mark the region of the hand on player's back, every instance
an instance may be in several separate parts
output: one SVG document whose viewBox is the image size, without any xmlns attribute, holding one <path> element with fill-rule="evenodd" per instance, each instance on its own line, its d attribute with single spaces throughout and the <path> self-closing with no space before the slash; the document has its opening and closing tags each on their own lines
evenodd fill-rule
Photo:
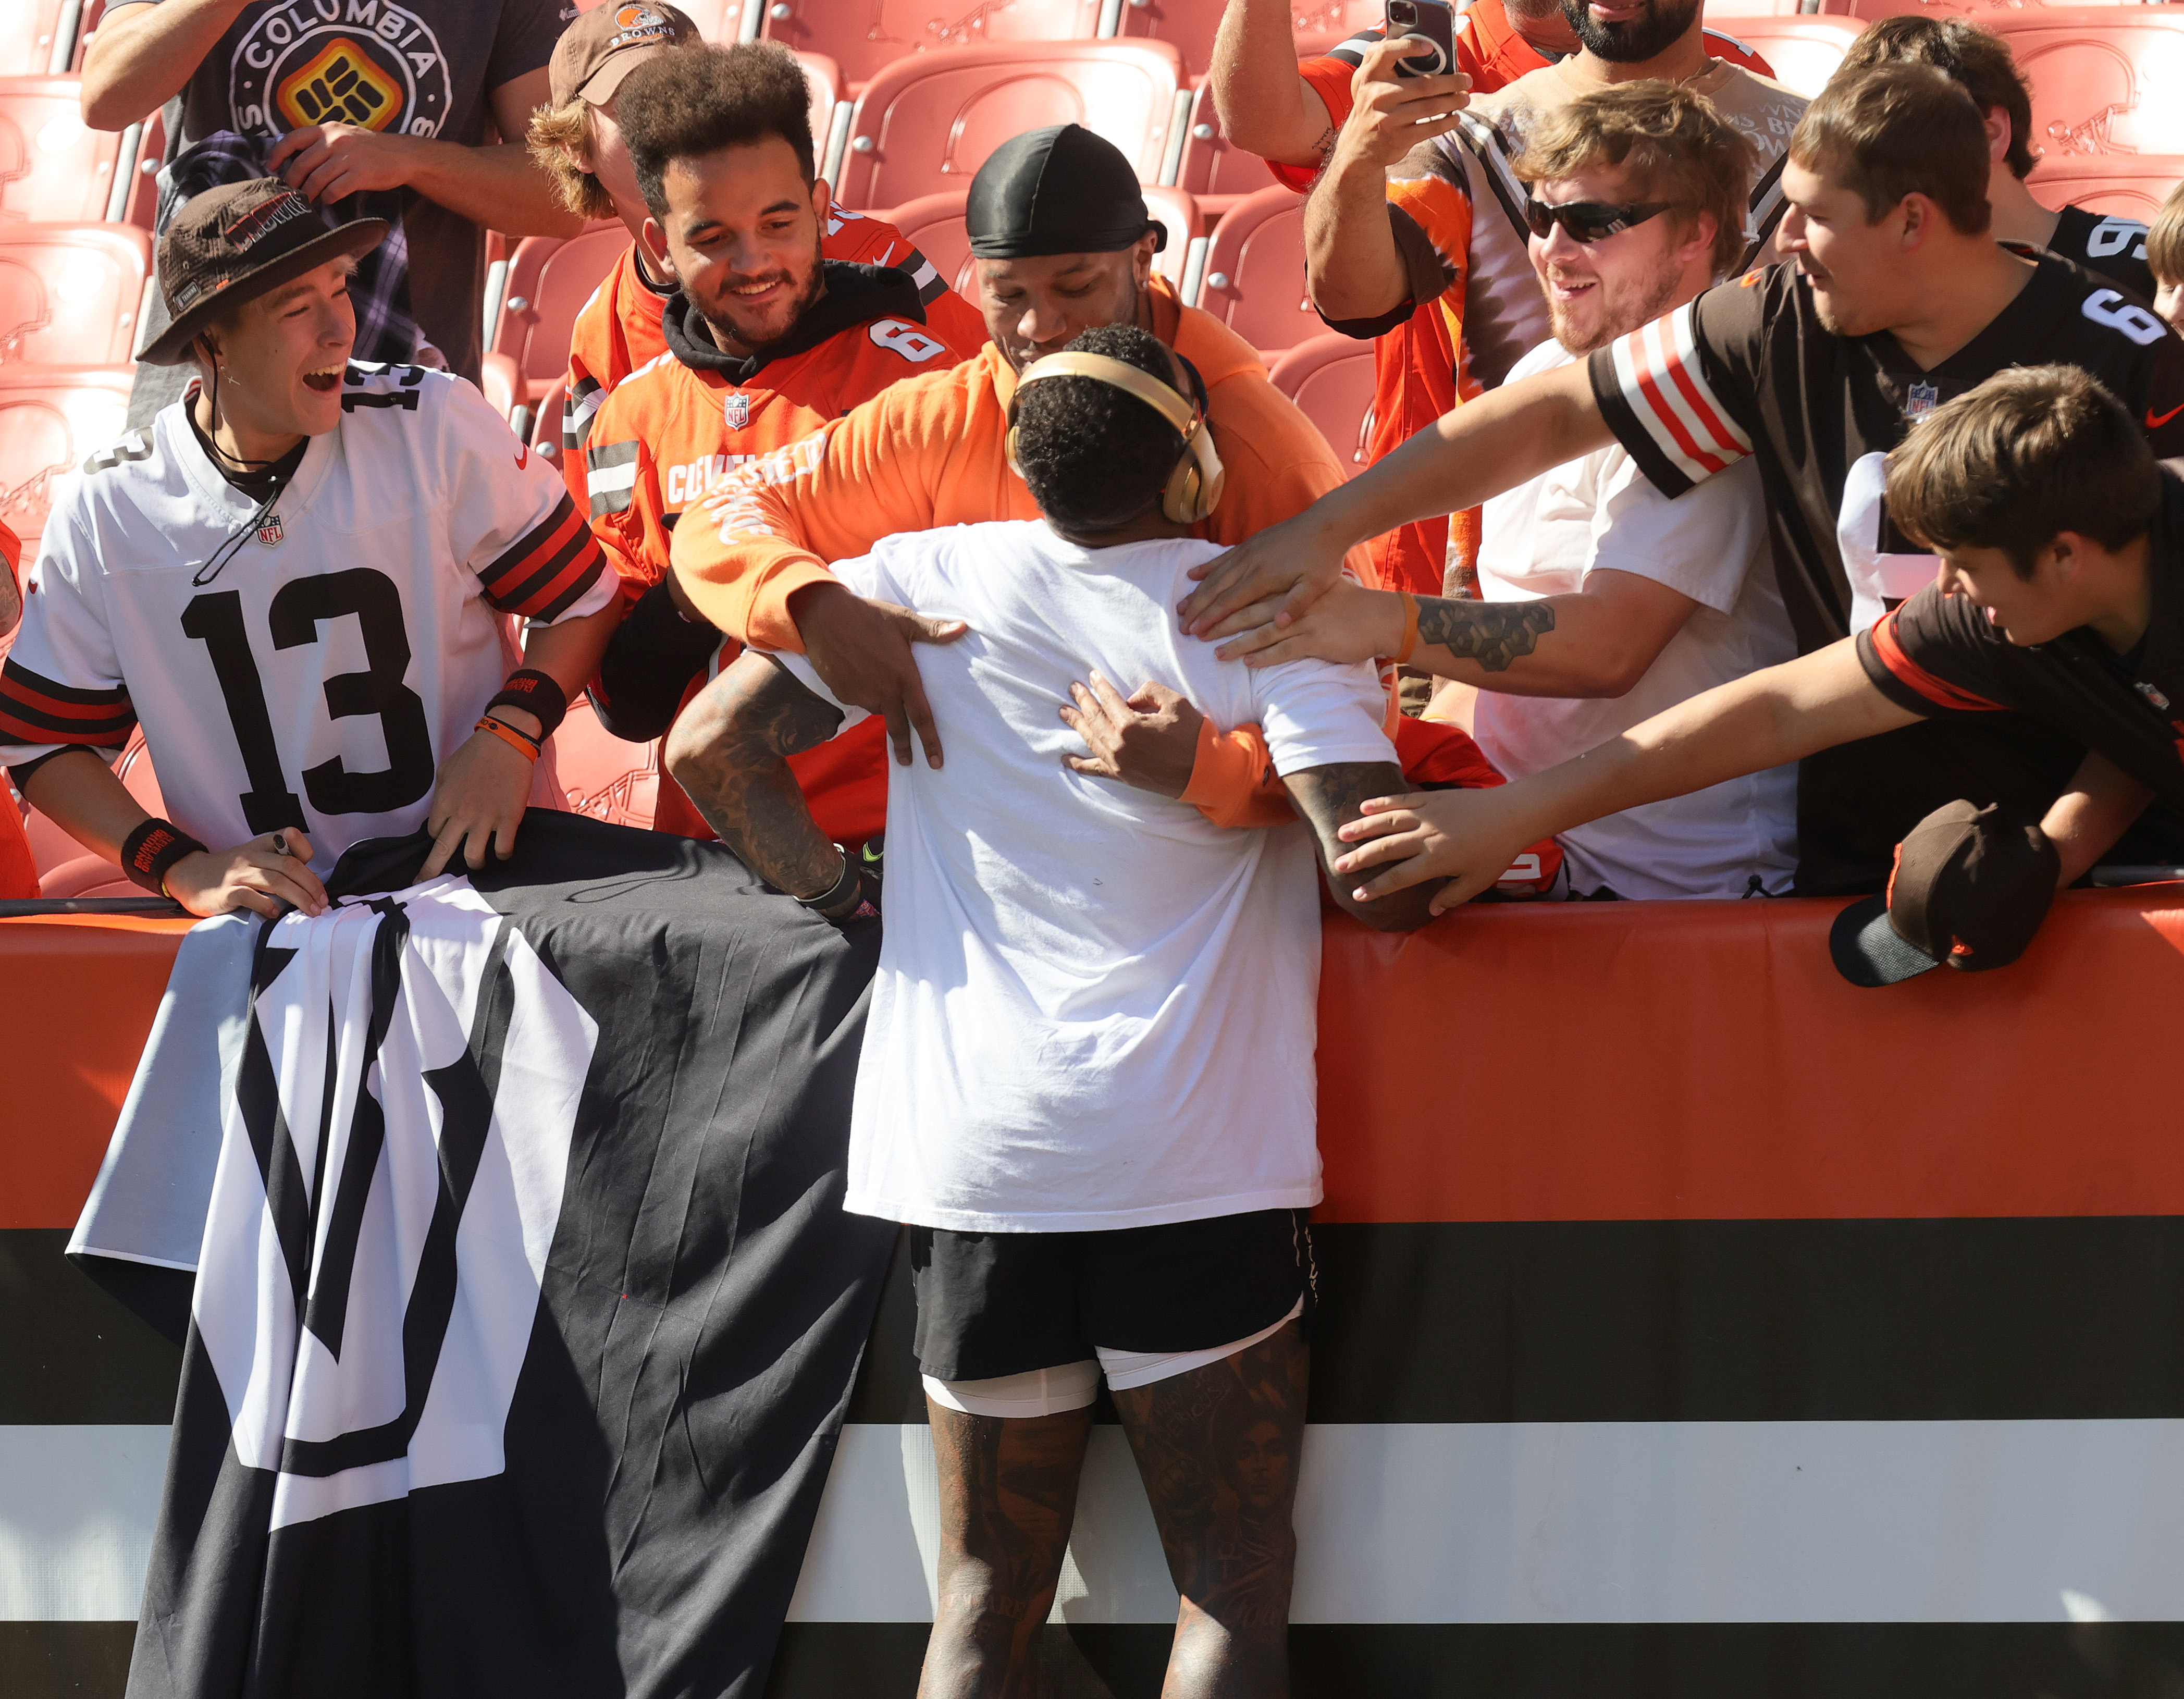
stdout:
<svg viewBox="0 0 2184 1699">
<path fill-rule="evenodd" d="M 1296 617 L 1340 581 L 1345 549 L 1324 536 L 1312 521 L 1313 508 L 1260 532 L 1214 560 L 1190 569 L 1187 576 L 1201 582 L 1178 608 L 1183 632 L 1217 641 L 1270 624 L 1280 612 Z"/>
<path fill-rule="evenodd" d="M 1059 716 L 1086 741 L 1090 756 L 1066 755 L 1065 760 L 1073 770 L 1089 776 L 1112 779 L 1172 798 L 1181 798 L 1195 764 L 1202 715 L 1181 694 L 1157 682 L 1147 682 L 1128 699 L 1095 669 L 1087 684 L 1072 683 L 1072 705 L 1061 705 Z"/>
<path fill-rule="evenodd" d="M 1459 72 L 1419 77 L 1397 77 L 1396 65 L 1403 59 L 1420 54 L 1418 42 L 1407 37 L 1384 41 L 1368 47 L 1353 80 L 1353 108 L 1336 141 L 1335 159 L 1386 168 L 1397 164 L 1417 145 L 1453 130 L 1469 100 L 1470 77 Z"/>
<path fill-rule="evenodd" d="M 193 914 L 204 917 L 234 912 L 253 912 L 276 918 L 293 907 L 314 916 L 326 912 L 329 901 L 323 883 L 307 865 L 313 849 L 303 832 L 292 828 L 265 834 L 227 850 L 203 851 L 181 858 L 168 871 L 164 882 L 167 894 Z"/>
<path fill-rule="evenodd" d="M 1241 660 L 1256 669 L 1309 658 L 1342 665 L 1396 655 L 1401 646 L 1404 621 L 1401 601 L 1394 592 L 1370 589 L 1343 579 L 1297 616 L 1279 615 L 1227 642 L 1216 654 L 1222 660 Z"/>
<path fill-rule="evenodd" d="M 912 760 L 911 735 L 913 729 L 932 768 L 943 766 L 941 744 L 911 649 L 911 643 L 953 643 L 969 630 L 962 621 L 932 618 L 895 605 L 860 598 L 844 586 L 830 583 L 805 586 L 791 597 L 791 610 L 810 664 L 838 701 L 882 716 L 898 763 L 907 766 Z"/>
</svg>

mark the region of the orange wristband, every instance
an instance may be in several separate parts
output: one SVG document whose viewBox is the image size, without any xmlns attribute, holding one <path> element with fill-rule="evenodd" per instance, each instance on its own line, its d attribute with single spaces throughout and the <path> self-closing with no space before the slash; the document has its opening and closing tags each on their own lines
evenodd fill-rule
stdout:
<svg viewBox="0 0 2184 1699">
<path fill-rule="evenodd" d="M 539 759 L 541 749 L 518 730 L 490 716 L 485 716 L 476 723 L 473 730 L 490 733 L 521 754 L 526 760 L 534 763 Z"/>
<path fill-rule="evenodd" d="M 1418 638 L 1418 610 L 1416 596 L 1407 591 L 1399 591 L 1399 594 L 1403 606 L 1404 616 L 1403 632 L 1398 651 L 1393 658 L 1398 665 L 1407 664 L 1411 659 L 1417 647 Z"/>
</svg>

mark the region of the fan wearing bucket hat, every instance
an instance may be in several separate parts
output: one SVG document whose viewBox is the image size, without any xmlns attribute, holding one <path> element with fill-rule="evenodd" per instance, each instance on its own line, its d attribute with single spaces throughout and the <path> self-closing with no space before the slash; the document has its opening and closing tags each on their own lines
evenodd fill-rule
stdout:
<svg viewBox="0 0 2184 1699">
<path fill-rule="evenodd" d="M 990 343 L 960 366 L 900 382 L 776 460 L 740 470 L 676 528 L 671 559 L 679 583 L 699 612 L 730 635 L 766 649 L 806 654 L 835 694 L 884 717 L 898 761 L 911 760 L 912 728 L 933 760 L 942 751 L 910 646 L 923 627 L 848 592 L 827 571 L 827 562 L 863 555 L 883 536 L 940 526 L 1035 516 L 1037 508 L 1006 457 L 1007 410 L 1019 371 L 1092 326 L 1125 323 L 1147 330 L 1180 356 L 1223 473 L 1202 488 L 1191 534 L 1217 541 L 1239 540 L 1302 509 L 1344 476 L 1323 437 L 1270 382 L 1257 353 L 1211 315 L 1184 304 L 1153 266 L 1166 235 L 1148 211 L 1133 167 L 1112 143 L 1076 125 L 1029 131 L 994 150 L 969 188 L 967 222 Z M 1268 767 L 1257 728 L 1212 726 L 1162 681 L 1128 681 L 1128 703 L 1091 704 L 1083 728 L 1109 776 L 1191 800 L 1219 823 L 1273 823 L 1294 818 Z"/>
<path fill-rule="evenodd" d="M 1697 696 L 1574 760 L 1493 791 L 1375 799 L 1345 835 L 1358 845 L 1337 865 L 1374 896 L 1446 876 L 1435 905 L 1449 907 L 1491 884 L 1498 848 L 1928 719 L 2020 714 L 2059 741 L 2061 760 L 2007 794 L 1971 795 L 1927 818 L 1899 844 L 1886 931 L 1921 958 L 1975 969 L 2003 963 L 2020 950 L 2042 912 L 2034 888 L 2075 882 L 2106 855 L 2130 865 L 2176 861 L 2160 850 L 2184 802 L 2184 477 L 2153 457 L 2138 421 L 2095 379 L 2075 365 L 2004 370 L 1929 415 L 1886 461 L 1886 507 L 1900 532 L 1937 556 L 1936 580 L 1855 637 Z M 1869 907 L 1845 924 L 1872 947 L 1886 945 Z"/>
<path fill-rule="evenodd" d="M 677 48 L 702 43 L 697 25 L 671 5 L 601 6 L 579 14 L 558 42 L 551 65 L 551 103 L 533 115 L 526 137 L 532 156 L 571 210 L 589 220 L 620 219 L 632 240 L 577 316 L 571 338 L 561 447 L 564 474 L 581 508 L 588 502 L 583 453 L 596 411 L 622 378 L 668 351 L 662 316 L 678 292 L 671 258 L 660 245 L 649 246 L 644 226 L 650 217 L 618 118 L 626 80 L 638 68 Z M 928 328 L 953 344 L 973 346 L 984 337 L 983 321 L 895 226 L 830 203 L 822 222 L 821 253 L 823 259 L 899 269 L 913 276 Z M 729 50 L 738 56 L 785 50 L 753 42 Z"/>
<path fill-rule="evenodd" d="M 183 398 L 87 462 L 53 507 L 23 625 L 0 675 L 0 760 L 35 806 L 139 883 L 200 914 L 324 908 L 323 877 L 352 842 L 431 829 L 427 877 L 460 851 L 472 867 L 510 852 L 526 802 L 556 796 L 542 746 L 595 665 L 614 622 L 615 579 L 551 466 L 528 454 L 468 381 L 419 367 L 351 365 L 355 321 L 346 289 L 354 256 L 385 233 L 370 220 L 328 231 L 303 198 L 273 178 L 219 187 L 187 203 L 159 243 L 158 277 L 173 320 L 143 359 L 195 370 Z M 141 723 L 171 819 L 149 816 L 106 766 Z"/>
</svg>

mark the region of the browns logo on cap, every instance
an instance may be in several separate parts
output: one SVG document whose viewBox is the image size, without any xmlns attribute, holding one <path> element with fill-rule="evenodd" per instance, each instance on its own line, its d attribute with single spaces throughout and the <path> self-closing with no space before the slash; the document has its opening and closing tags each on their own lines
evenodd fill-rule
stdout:
<svg viewBox="0 0 2184 1699">
<path fill-rule="evenodd" d="M 557 108 L 580 97 L 594 106 L 610 102 L 622 79 L 652 53 L 703 40 L 700 31 L 690 18 L 673 6 L 650 0 L 632 0 L 632 3 L 602 6 L 580 14 L 558 39 L 549 62 L 549 98 Z"/>
</svg>

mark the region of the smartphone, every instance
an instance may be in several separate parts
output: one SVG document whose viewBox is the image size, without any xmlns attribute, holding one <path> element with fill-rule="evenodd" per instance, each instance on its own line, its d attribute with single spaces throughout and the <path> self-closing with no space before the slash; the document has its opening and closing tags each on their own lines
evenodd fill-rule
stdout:
<svg viewBox="0 0 2184 1699">
<path fill-rule="evenodd" d="M 1451 73 L 1457 68 L 1453 40 L 1456 10 L 1449 0 L 1385 0 L 1384 19 L 1386 38 L 1417 37 L 1429 44 L 1430 50 L 1396 61 L 1396 71 L 1398 77 L 1418 77 Z"/>
</svg>

